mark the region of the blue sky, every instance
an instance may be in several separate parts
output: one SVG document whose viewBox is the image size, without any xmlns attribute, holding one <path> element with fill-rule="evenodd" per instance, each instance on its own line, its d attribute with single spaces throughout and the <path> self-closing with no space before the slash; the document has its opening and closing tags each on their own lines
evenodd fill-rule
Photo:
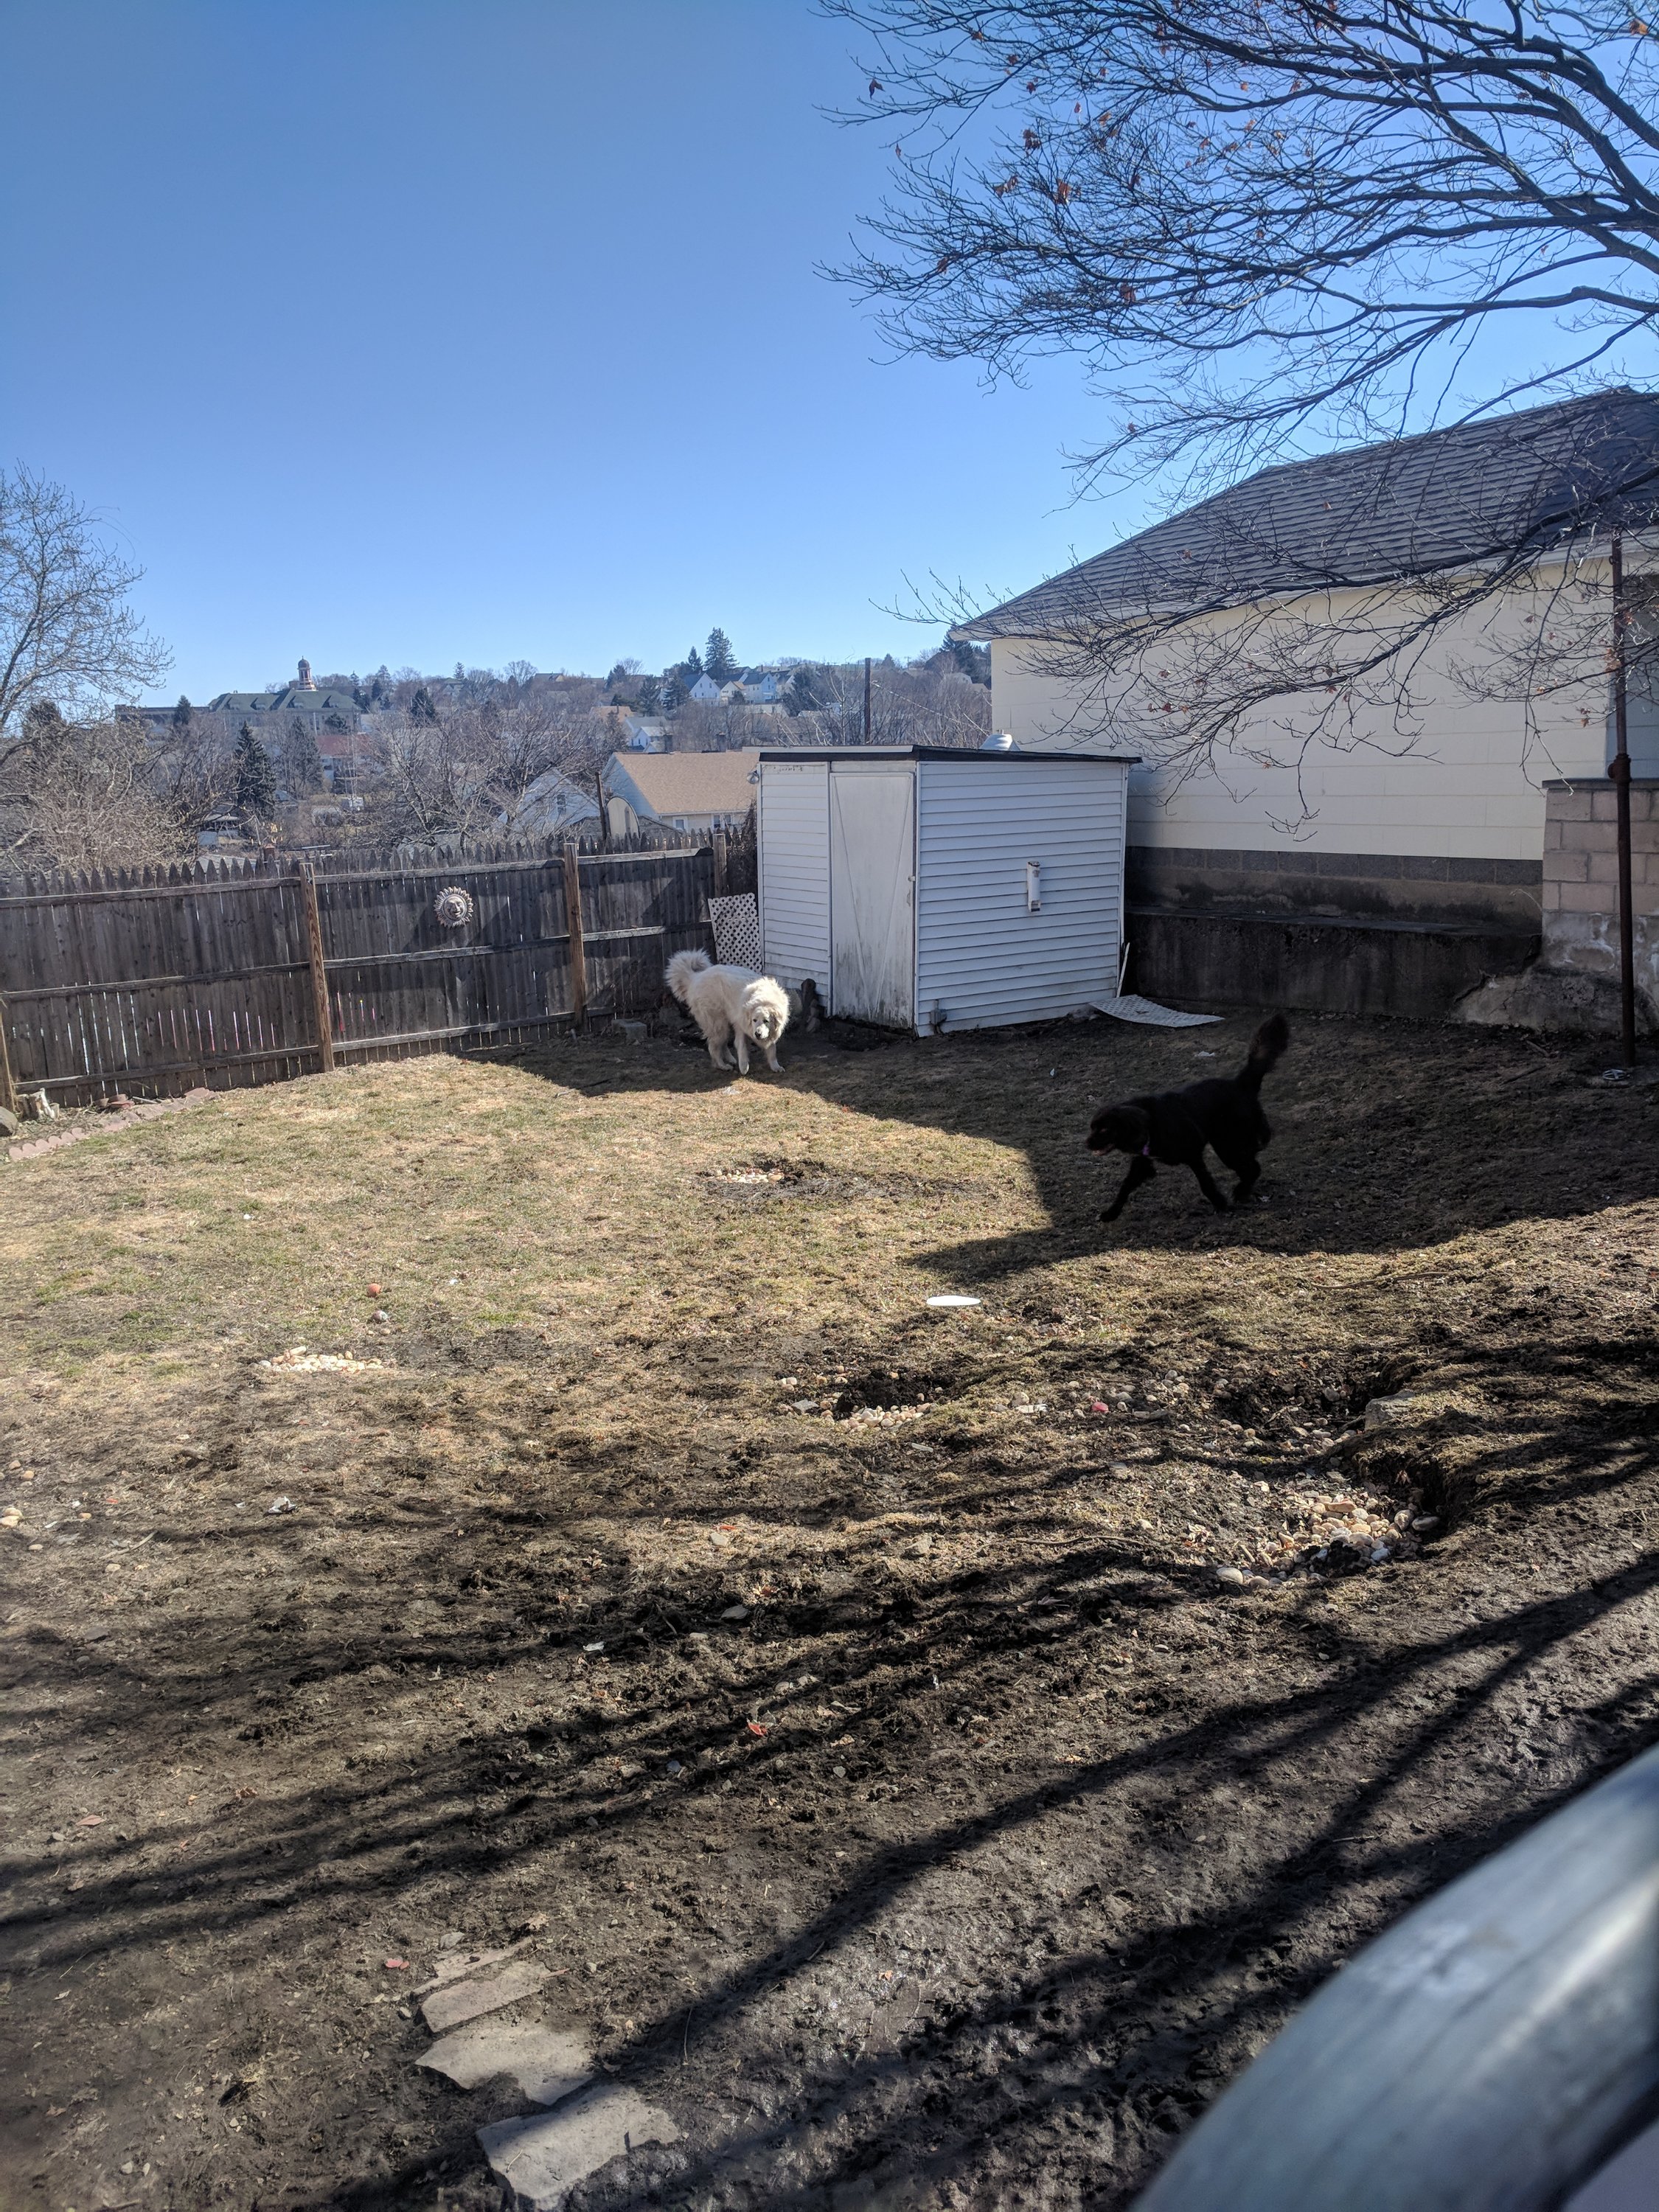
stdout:
<svg viewBox="0 0 1659 2212">
<path fill-rule="evenodd" d="M 877 200 L 890 149 L 820 114 L 860 90 L 846 27 L 786 0 L 0 0 L 8 103 L 0 151 L 0 453 L 70 484 L 147 571 L 137 604 L 176 654 L 167 695 L 258 684 L 289 674 L 302 653 L 319 669 L 532 663 L 599 672 L 628 653 L 659 666 L 721 623 L 743 658 L 917 651 L 934 638 L 881 612 L 933 570 L 983 593 L 1017 589 L 1109 542 L 1138 519 L 1134 498 L 1074 506 L 1065 453 L 1091 442 L 1102 411 L 1069 362 L 1041 368 L 1026 388 L 985 389 L 971 366 L 886 361 L 863 310 L 813 270 L 845 254 L 859 214 Z"/>
</svg>

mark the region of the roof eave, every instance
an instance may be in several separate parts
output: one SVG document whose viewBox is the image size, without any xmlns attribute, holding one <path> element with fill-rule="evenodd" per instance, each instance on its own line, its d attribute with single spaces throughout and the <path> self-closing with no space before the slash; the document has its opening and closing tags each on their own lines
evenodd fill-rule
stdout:
<svg viewBox="0 0 1659 2212">
<path fill-rule="evenodd" d="M 1210 601 L 1079 605 L 1065 621 L 1052 613 L 1036 621 L 1021 616 L 1017 600 L 947 631 L 948 641 L 974 642 L 1008 639 L 1064 645 L 1079 627 L 1127 619 L 1158 621 L 1222 615 L 1246 609 L 1291 605 L 1318 594 L 1397 589 L 1431 582 L 1455 583 L 1477 576 L 1491 562 L 1473 559 L 1413 573 L 1402 571 L 1308 581 L 1282 589 Z M 1539 548 L 1530 560 L 1536 568 L 1565 562 L 1570 552 L 1580 560 L 1606 559 L 1612 532 Z M 1627 554 L 1632 547 L 1644 554 L 1659 554 L 1659 529 L 1631 526 L 1622 531 Z"/>
</svg>

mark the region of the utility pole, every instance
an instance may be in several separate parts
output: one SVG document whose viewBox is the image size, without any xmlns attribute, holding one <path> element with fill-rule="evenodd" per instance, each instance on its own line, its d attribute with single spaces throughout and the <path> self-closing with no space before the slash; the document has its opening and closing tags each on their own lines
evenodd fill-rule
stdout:
<svg viewBox="0 0 1659 2212">
<path fill-rule="evenodd" d="M 866 655 L 864 664 L 863 703 L 862 716 L 862 742 L 866 747 L 871 744 L 872 722 L 872 659 Z"/>
<path fill-rule="evenodd" d="M 1627 715 L 1627 609 L 1625 595 L 1621 532 L 1613 532 L 1611 558 L 1613 602 L 1615 750 L 1608 770 L 1616 794 L 1616 840 L 1620 921 L 1620 965 L 1621 1006 L 1621 1054 L 1624 1067 L 1633 1070 L 1636 1063 L 1636 1042 L 1631 808 Z"/>
</svg>

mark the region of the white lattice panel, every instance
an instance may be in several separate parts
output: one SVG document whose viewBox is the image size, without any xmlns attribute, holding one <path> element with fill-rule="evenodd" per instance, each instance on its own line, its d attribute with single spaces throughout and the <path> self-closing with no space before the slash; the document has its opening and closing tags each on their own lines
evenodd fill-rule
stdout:
<svg viewBox="0 0 1659 2212">
<path fill-rule="evenodd" d="M 757 897 L 752 892 L 722 897 L 710 897 L 708 904 L 715 941 L 717 961 L 721 964 L 738 965 L 758 970 L 762 964 L 761 941 Z"/>
</svg>

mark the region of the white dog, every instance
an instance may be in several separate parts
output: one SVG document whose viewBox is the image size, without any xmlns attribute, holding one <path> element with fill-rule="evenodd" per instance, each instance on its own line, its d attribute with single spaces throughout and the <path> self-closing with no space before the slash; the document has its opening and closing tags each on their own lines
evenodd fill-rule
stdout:
<svg viewBox="0 0 1659 2212">
<path fill-rule="evenodd" d="M 697 1023 L 716 1067 L 730 1066 L 726 1048 L 734 1041 L 738 1071 L 745 1076 L 749 1072 L 749 1042 L 762 1048 L 769 1070 L 781 1073 L 775 1047 L 787 1024 L 790 1011 L 787 994 L 778 981 L 742 966 L 713 964 L 702 951 L 684 951 L 672 957 L 665 974 L 668 988 Z"/>
</svg>

